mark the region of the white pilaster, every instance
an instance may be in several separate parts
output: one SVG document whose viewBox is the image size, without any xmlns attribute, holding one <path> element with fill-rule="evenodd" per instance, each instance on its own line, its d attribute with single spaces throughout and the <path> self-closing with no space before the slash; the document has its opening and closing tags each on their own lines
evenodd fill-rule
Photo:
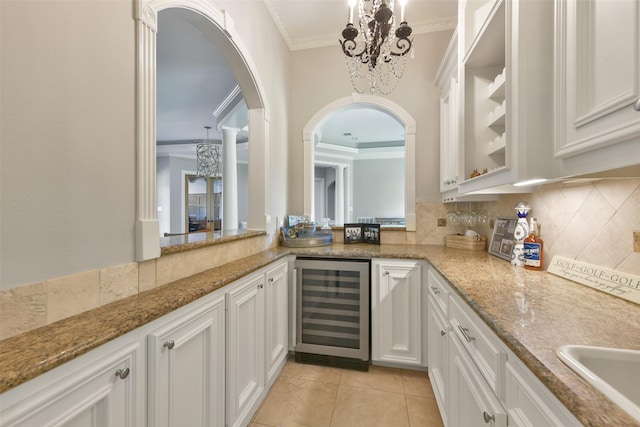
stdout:
<svg viewBox="0 0 640 427">
<path fill-rule="evenodd" d="M 336 214 L 335 223 L 340 225 L 344 225 L 344 215 L 345 197 L 344 184 L 345 186 L 344 177 L 345 167 L 340 165 L 336 166 L 336 197 L 335 212 Z"/>
<path fill-rule="evenodd" d="M 223 167 L 222 182 L 223 186 L 222 195 L 223 214 L 222 221 L 222 229 L 239 229 L 238 218 L 237 176 L 237 160 L 236 145 L 237 129 L 222 128 L 222 134 L 223 156 Z"/>
</svg>

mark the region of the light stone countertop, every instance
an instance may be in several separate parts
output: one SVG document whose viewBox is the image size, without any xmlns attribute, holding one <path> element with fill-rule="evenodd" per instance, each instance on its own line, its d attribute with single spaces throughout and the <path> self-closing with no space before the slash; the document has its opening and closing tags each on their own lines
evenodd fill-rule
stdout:
<svg viewBox="0 0 640 427">
<path fill-rule="evenodd" d="M 233 262 L 5 340 L 0 342 L 0 393 L 5 391 L 203 296 L 288 254 L 334 257 L 365 258 L 404 258 L 423 259 L 431 263 L 445 278 L 454 290 L 565 406 L 586 426 L 639 426 L 634 420 L 562 363 L 554 353 L 559 345 L 572 344 L 625 348 L 640 350 L 640 306 L 544 272 L 526 270 L 483 252 L 456 250 L 440 246 L 402 245 L 334 244 L 330 246 L 310 249 L 276 248 Z M 47 340 L 52 334 L 57 340 Z"/>
</svg>

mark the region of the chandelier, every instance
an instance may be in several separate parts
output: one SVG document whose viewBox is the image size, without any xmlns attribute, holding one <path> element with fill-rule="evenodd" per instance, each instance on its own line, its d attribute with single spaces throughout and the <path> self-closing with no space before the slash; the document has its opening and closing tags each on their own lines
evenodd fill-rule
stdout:
<svg viewBox="0 0 640 427">
<path fill-rule="evenodd" d="M 205 141 L 196 145 L 197 165 L 197 176 L 204 177 L 219 176 L 219 147 L 209 141 L 209 134 L 210 126 L 205 126 L 207 137 Z"/>
<path fill-rule="evenodd" d="M 400 0 L 400 24 L 396 29 L 396 20 L 393 13 L 394 0 L 388 0 L 388 4 L 383 0 L 350 0 L 349 19 L 347 26 L 342 32 L 343 40 L 339 41 L 346 58 L 347 68 L 354 88 L 358 93 L 369 92 L 373 94 L 377 92 L 386 95 L 393 91 L 398 81 L 403 75 L 406 67 L 407 55 L 411 49 L 413 40 L 409 39 L 412 32 L 411 28 L 404 19 L 404 12 L 406 0 Z M 358 10 L 359 30 L 353 25 L 353 15 L 356 1 Z"/>
</svg>

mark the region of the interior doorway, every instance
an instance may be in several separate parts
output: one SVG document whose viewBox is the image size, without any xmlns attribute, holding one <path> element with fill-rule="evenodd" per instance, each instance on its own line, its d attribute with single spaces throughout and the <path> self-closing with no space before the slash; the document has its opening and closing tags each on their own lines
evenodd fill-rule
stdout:
<svg viewBox="0 0 640 427">
<path fill-rule="evenodd" d="M 185 198 L 184 202 L 185 216 L 185 232 L 210 231 L 217 231 L 222 229 L 222 180 L 218 177 L 211 177 L 207 178 L 194 175 L 185 175 Z"/>
</svg>

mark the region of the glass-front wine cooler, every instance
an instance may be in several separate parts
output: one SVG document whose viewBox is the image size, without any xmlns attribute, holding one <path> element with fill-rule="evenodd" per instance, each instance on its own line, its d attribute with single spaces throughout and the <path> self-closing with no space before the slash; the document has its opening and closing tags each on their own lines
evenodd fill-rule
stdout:
<svg viewBox="0 0 640 427">
<path fill-rule="evenodd" d="M 295 263 L 296 273 L 296 333 L 295 358 L 297 362 L 334 366 L 363 370 L 367 370 L 369 362 L 369 314 L 370 282 L 370 260 L 311 258 L 298 258 Z"/>
</svg>

